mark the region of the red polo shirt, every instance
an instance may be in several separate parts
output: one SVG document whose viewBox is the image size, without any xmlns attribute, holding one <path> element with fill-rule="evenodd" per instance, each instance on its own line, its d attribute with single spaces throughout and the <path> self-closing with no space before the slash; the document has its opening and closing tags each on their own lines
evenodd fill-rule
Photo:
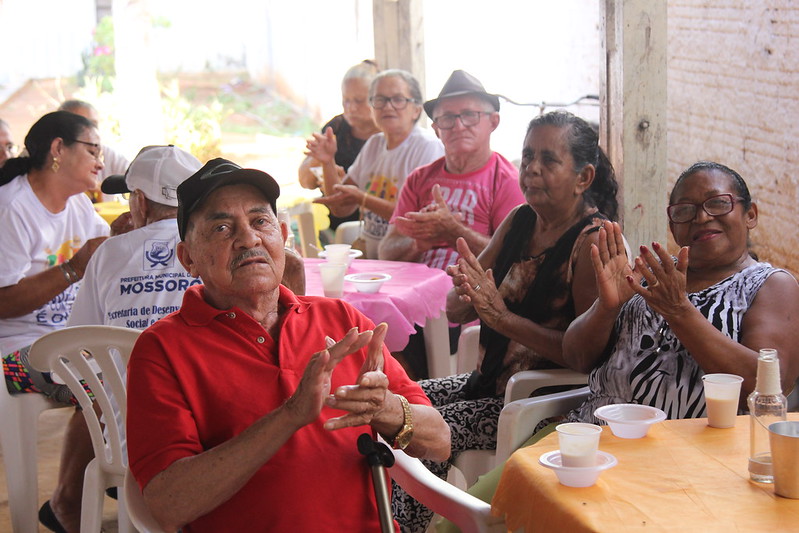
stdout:
<svg viewBox="0 0 799 533">
<path fill-rule="evenodd" d="M 311 356 L 325 347 L 325 335 L 340 340 L 353 325 L 364 331 L 375 326 L 343 300 L 297 296 L 281 285 L 280 304 L 288 310 L 283 314 L 279 339 L 272 339 L 258 322 L 237 308 L 218 310 L 204 302 L 202 285 L 187 290 L 181 310 L 161 320 L 143 332 L 135 346 L 129 363 L 127 429 L 130 467 L 141 488 L 177 459 L 202 453 L 234 437 L 264 415 L 281 405 L 295 390 Z M 234 497 L 182 529 L 186 532 L 257 531 L 380 531 L 370 474 L 365 458 L 357 452 L 356 439 L 370 428 L 360 427 L 331 431 L 323 429 L 323 422 L 343 413 L 325 406 L 318 420 L 296 432 Z M 430 405 L 429 400 L 384 347 L 385 369 L 391 390 L 408 398 L 411 403 Z M 366 348 L 345 358 L 332 373 L 332 389 L 355 383 L 366 354 Z"/>
</svg>

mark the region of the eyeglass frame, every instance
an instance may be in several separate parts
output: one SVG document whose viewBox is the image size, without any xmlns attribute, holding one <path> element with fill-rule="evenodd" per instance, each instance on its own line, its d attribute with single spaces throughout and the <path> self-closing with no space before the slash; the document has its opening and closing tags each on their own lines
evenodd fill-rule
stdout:
<svg viewBox="0 0 799 533">
<path fill-rule="evenodd" d="M 692 222 L 696 217 L 699 212 L 699 207 L 709 216 L 715 217 L 727 215 L 734 210 L 736 202 L 742 202 L 746 199 L 742 197 L 734 195 L 730 193 L 724 193 L 709 197 L 700 203 L 682 202 L 671 204 L 666 209 L 669 220 L 675 224 L 683 224 Z M 705 205 L 706 203 L 721 197 L 728 197 L 730 202 L 730 206 L 729 210 L 722 213 L 716 213 L 716 214 L 709 212 Z M 687 206 L 691 205 L 694 209 L 693 215 L 685 221 L 675 221 L 672 214 L 673 208 L 681 206 Z"/>
<path fill-rule="evenodd" d="M 492 115 L 496 111 L 483 111 L 465 110 L 458 114 L 444 114 L 431 120 L 439 129 L 448 130 L 455 127 L 456 120 L 459 119 L 464 127 L 469 127 L 477 125 L 480 121 L 483 115 Z M 476 115 L 476 121 L 467 124 L 464 120 L 464 116 L 470 116 L 470 114 Z M 440 120 L 446 117 L 452 120 L 452 124 L 447 127 L 443 126 L 440 122 Z"/>
<path fill-rule="evenodd" d="M 96 155 L 90 152 L 89 152 L 97 161 L 104 162 L 104 156 L 101 144 L 84 141 L 77 139 L 76 138 L 74 142 L 93 147 L 98 150 L 98 154 Z"/>
<path fill-rule="evenodd" d="M 377 95 L 369 97 L 368 101 L 371 107 L 375 109 L 383 109 L 387 104 L 391 103 L 392 108 L 398 111 L 406 108 L 409 102 L 410 103 L 420 104 L 415 98 L 409 98 L 397 95 L 391 97 L 387 97 L 380 95 Z M 375 105 L 375 101 L 383 101 L 383 104 L 379 106 Z M 401 106 L 397 106 L 397 102 L 404 102 Z"/>
</svg>

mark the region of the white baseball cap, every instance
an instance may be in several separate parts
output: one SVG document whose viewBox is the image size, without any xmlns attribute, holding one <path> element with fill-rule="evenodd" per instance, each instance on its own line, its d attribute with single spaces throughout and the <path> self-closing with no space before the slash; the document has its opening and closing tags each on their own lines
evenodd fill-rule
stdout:
<svg viewBox="0 0 799 533">
<path fill-rule="evenodd" d="M 174 207 L 178 207 L 177 187 L 185 180 L 202 167 L 201 162 L 191 154 L 173 145 L 165 146 L 149 146 L 142 148 L 134 160 L 130 164 L 124 175 L 112 175 L 105 179 L 101 185 L 102 192 L 108 194 L 118 194 L 131 192 L 139 188 L 148 199 L 157 203 Z"/>
</svg>

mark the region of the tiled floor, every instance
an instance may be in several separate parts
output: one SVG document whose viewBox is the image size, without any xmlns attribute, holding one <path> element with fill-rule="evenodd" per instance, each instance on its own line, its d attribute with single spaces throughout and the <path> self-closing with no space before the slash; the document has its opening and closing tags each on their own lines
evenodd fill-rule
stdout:
<svg viewBox="0 0 799 533">
<path fill-rule="evenodd" d="M 38 476 L 39 504 L 50 498 L 56 482 L 62 440 L 65 425 L 72 411 L 66 408 L 45 411 L 40 417 L 39 422 L 38 459 Z M 8 506 L 7 488 L 4 467 L 0 462 L 0 532 L 11 533 L 11 521 Z M 104 505 L 104 521 L 103 528 L 106 533 L 117 533 L 116 514 L 116 501 L 106 497 Z M 40 530 L 43 533 L 49 531 L 41 525 Z"/>
</svg>

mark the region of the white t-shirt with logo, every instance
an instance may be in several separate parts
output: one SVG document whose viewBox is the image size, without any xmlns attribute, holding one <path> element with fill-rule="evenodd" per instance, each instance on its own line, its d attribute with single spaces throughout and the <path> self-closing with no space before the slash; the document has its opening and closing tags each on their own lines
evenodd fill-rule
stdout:
<svg viewBox="0 0 799 533">
<path fill-rule="evenodd" d="M 369 138 L 359 153 L 355 161 L 348 170 L 347 177 L 353 180 L 358 187 L 371 195 L 390 201 L 396 201 L 407 177 L 415 168 L 432 162 L 444 155 L 443 145 L 433 133 L 415 126 L 407 138 L 398 146 L 390 150 L 386 148 L 386 139 L 383 133 L 375 134 Z M 366 241 L 367 249 L 366 258 L 377 259 L 377 249 L 388 228 L 388 220 L 366 209 L 363 215 L 363 236 Z"/>
<path fill-rule="evenodd" d="M 74 304 L 68 325 L 108 325 L 138 329 L 144 329 L 159 319 L 179 309 L 186 289 L 190 286 L 201 283 L 200 279 L 190 276 L 177 259 L 176 248 L 179 238 L 176 218 L 158 221 L 121 235 L 109 239 L 98 249 L 89 262 L 80 292 Z"/>
<path fill-rule="evenodd" d="M 87 195 L 78 193 L 69 198 L 65 209 L 58 213 L 52 213 L 43 206 L 31 188 L 26 175 L 21 175 L 0 188 L 0 288 L 15 285 L 23 279 L 67 261 L 90 239 L 101 236 L 107 236 L 110 232 L 109 226 L 95 211 Z M 0 319 L 0 354 L 5 355 L 31 344 L 39 337 L 65 325 L 81 283 L 69 287 L 50 301 L 34 311 L 14 318 Z"/>
</svg>

